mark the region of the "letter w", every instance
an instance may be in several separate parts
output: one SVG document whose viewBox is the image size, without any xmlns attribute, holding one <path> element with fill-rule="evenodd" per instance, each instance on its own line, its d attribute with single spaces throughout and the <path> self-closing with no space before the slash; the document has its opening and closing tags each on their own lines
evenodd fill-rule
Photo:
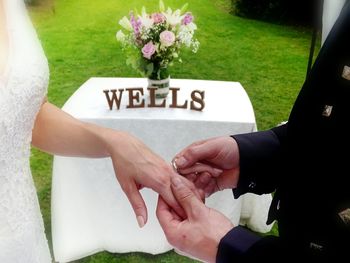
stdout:
<svg viewBox="0 0 350 263">
<path fill-rule="evenodd" d="M 120 108 L 120 106 L 124 89 L 115 90 L 115 89 L 113 90 L 104 90 L 103 92 L 105 93 L 106 97 L 110 110 L 113 110 L 113 107 L 114 101 L 117 107 L 117 110 L 121 109 Z M 117 91 L 121 92 L 118 99 Z M 110 96 L 110 92 L 112 92 L 112 99 Z"/>
</svg>

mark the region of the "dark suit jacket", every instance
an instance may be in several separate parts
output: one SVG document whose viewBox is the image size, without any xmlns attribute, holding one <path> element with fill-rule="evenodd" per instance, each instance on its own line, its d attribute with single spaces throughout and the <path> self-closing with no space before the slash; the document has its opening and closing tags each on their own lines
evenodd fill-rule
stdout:
<svg viewBox="0 0 350 263">
<path fill-rule="evenodd" d="M 270 262 L 274 259 L 279 261 L 284 258 L 334 259 L 343 255 L 350 262 L 350 227 L 339 214 L 350 207 L 350 152 L 350 81 L 346 73 L 350 68 L 350 4 L 347 3 L 318 56 L 311 73 L 304 84 L 291 113 L 288 124 L 268 131 L 233 136 L 238 143 L 240 152 L 240 178 L 238 188 L 233 190 L 236 198 L 248 192 L 259 194 L 276 192 L 269 213 L 269 224 L 274 220 L 278 220 L 280 237 L 258 237 L 239 227 L 232 230 L 221 241 L 217 258 L 218 262 L 240 262 L 239 260 L 255 258 L 261 260 L 266 257 Z"/>
</svg>

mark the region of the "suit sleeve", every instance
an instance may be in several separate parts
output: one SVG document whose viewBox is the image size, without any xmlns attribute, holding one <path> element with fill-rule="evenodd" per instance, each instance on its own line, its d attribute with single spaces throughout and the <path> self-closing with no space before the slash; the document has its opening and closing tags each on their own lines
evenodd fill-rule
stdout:
<svg viewBox="0 0 350 263">
<path fill-rule="evenodd" d="M 244 262 L 266 262 L 264 261 L 271 262 L 275 258 L 281 258 L 277 255 L 289 254 L 288 249 L 287 251 L 288 246 L 284 245 L 280 239 L 280 238 L 273 236 L 261 237 L 256 235 L 242 227 L 239 226 L 234 228 L 223 237 L 219 244 L 218 251 L 216 258 L 216 263 L 226 263 L 235 262 L 239 263 Z"/>
<path fill-rule="evenodd" d="M 243 194 L 247 193 L 262 194 L 274 192 L 278 184 L 278 179 L 283 167 L 283 162 L 285 155 L 285 151 L 287 136 L 287 124 L 284 125 L 277 127 L 271 130 L 246 134 L 236 135 L 232 136 L 237 142 L 239 148 L 240 160 L 240 176 L 237 188 L 233 190 L 235 198 L 237 198 Z"/>
</svg>

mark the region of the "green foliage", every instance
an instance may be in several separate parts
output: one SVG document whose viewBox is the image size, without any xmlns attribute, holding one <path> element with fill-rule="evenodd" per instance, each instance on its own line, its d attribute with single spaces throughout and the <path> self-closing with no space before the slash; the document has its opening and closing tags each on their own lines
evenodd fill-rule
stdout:
<svg viewBox="0 0 350 263">
<path fill-rule="evenodd" d="M 259 17 L 265 19 L 270 18 L 268 17 L 274 16 L 276 19 L 276 16 L 283 16 L 286 11 L 285 9 L 284 11 L 285 1 L 275 0 L 237 0 L 233 2 L 235 2 L 236 8 L 239 14 L 243 16 L 250 17 Z"/>
<path fill-rule="evenodd" d="M 40 3 L 44 1 L 42 0 L 23 0 L 27 5 L 32 6 L 40 4 Z"/>
<path fill-rule="evenodd" d="M 182 64 L 173 65 L 171 78 L 202 79 L 232 81 L 239 81 L 248 93 L 253 104 L 259 129 L 267 129 L 287 119 L 291 108 L 305 77 L 309 46 L 310 32 L 297 28 L 266 23 L 233 16 L 226 11 L 231 0 L 167 0 L 165 4 L 176 7 L 189 3 L 198 25 L 197 36 L 202 45 L 198 53 L 184 52 Z M 145 2 L 140 0 L 106 0 L 102 1 L 84 0 L 58 0 L 56 4 L 56 13 L 35 8 L 32 15 L 44 48 L 48 57 L 51 71 L 51 78 L 48 97 L 51 102 L 60 106 L 90 77 L 138 77 L 137 71 L 125 66 L 125 56 L 115 38 L 119 19 L 135 7 L 141 7 Z M 48 239 L 51 240 L 50 225 L 50 199 L 52 159 L 49 155 L 34 150 L 31 161 L 32 169 L 44 218 Z M 164 263 L 193 262 L 172 252 L 157 256 L 136 253 L 115 255 L 103 252 L 76 262 L 88 263 L 133 262 L 160 262 Z M 158 1 L 147 1 L 147 7 L 158 8 Z"/>
<path fill-rule="evenodd" d="M 240 16 L 277 22 L 295 22 L 303 24 L 312 24 L 317 7 L 321 1 L 315 0 L 309 0 L 305 1 L 297 0 L 232 0 L 232 4 L 234 5 L 236 12 Z"/>
</svg>

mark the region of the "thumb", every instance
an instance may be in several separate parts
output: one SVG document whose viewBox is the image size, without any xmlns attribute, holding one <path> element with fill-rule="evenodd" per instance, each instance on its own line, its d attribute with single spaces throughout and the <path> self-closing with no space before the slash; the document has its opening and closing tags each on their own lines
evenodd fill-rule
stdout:
<svg viewBox="0 0 350 263">
<path fill-rule="evenodd" d="M 189 219 L 193 219 L 196 216 L 198 216 L 198 214 L 204 205 L 196 195 L 182 180 L 179 176 L 175 176 L 171 178 L 171 185 L 173 193 L 176 198 L 185 211 L 186 214 Z"/>
<path fill-rule="evenodd" d="M 207 145 L 203 144 L 195 144 L 188 147 L 175 157 L 175 163 L 177 168 L 180 169 L 185 169 L 190 167 L 196 163 L 207 159 L 211 157 L 212 153 L 209 151 Z"/>
<path fill-rule="evenodd" d="M 135 183 L 131 181 L 127 187 L 122 187 L 133 209 L 136 216 L 136 218 L 140 228 L 141 228 L 146 224 L 147 220 L 147 209 L 144 201 Z"/>
</svg>

